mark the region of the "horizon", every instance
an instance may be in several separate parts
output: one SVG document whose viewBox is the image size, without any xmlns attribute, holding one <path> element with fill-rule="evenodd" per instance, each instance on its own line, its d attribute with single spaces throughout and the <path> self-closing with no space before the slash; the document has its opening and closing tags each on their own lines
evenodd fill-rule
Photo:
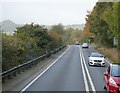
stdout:
<svg viewBox="0 0 120 93">
<path fill-rule="evenodd" d="M 6 20 L 0 21 L 0 23 L 2 23 L 6 21 L 11 21 L 13 23 L 17 25 L 21 25 L 30 24 L 32 23 L 42 25 L 46 25 L 44 24 L 35 23 L 34 22 L 22 24 L 18 24 L 13 21 L 9 19 Z M 48 24 L 45 26 L 49 25 L 48 26 L 61 24 L 64 26 L 69 25 L 86 25 L 84 23 L 78 24 L 65 24 L 65 25 L 61 23 L 57 23 L 59 24 L 49 24 L 51 25 Z"/>
<path fill-rule="evenodd" d="M 17 24 L 11 20 L 7 19 L 9 20 L 5 20 L 1 22 L 0 21 L 0 25 L 4 33 L 6 33 L 8 35 L 12 35 L 17 27 L 21 27 L 27 24 L 27 23 L 25 24 Z M 65 29 L 73 28 L 74 29 L 83 30 L 85 26 L 85 24 L 66 24 L 68 25 L 61 24 L 64 28 Z M 37 25 L 35 24 L 42 26 L 43 26 L 48 29 L 52 28 L 51 27 L 59 25 L 60 24 L 47 25 L 35 23 L 33 24 Z M 28 26 L 29 25 L 32 23 L 28 23 Z"/>
</svg>

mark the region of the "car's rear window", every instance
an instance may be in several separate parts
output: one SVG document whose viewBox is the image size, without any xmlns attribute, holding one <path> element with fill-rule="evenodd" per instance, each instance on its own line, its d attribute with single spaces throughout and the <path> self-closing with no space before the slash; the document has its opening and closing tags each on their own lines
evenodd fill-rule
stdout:
<svg viewBox="0 0 120 93">
<path fill-rule="evenodd" d="M 112 66 L 112 76 L 116 77 L 120 77 L 120 66 Z"/>
<path fill-rule="evenodd" d="M 103 55 L 98 53 L 93 53 L 92 52 L 91 57 L 103 57 Z"/>
<path fill-rule="evenodd" d="M 83 43 L 83 45 L 87 45 L 87 43 Z"/>
</svg>

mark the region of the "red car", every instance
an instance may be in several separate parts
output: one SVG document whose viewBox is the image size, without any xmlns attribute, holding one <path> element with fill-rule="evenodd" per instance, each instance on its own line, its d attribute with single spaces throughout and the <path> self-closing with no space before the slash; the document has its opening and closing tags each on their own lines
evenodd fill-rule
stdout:
<svg viewBox="0 0 120 93">
<path fill-rule="evenodd" d="M 120 93 L 120 65 L 114 64 L 110 64 L 106 70 L 104 74 L 104 89 L 107 89 L 108 93 Z"/>
</svg>

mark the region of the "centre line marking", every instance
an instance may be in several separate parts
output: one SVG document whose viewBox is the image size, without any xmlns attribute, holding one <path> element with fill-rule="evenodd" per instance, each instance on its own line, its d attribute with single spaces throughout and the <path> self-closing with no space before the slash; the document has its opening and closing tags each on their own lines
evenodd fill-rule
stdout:
<svg viewBox="0 0 120 93">
<path fill-rule="evenodd" d="M 89 89 L 87 81 L 85 72 L 82 59 L 82 55 L 79 48 L 80 57 L 81 61 L 80 59 L 81 63 L 82 71 L 84 80 L 85 88 L 85 90 L 89 92 Z"/>
<path fill-rule="evenodd" d="M 83 63 L 85 67 L 85 69 L 87 73 L 90 84 L 93 92 L 96 93 L 96 91 L 93 83 L 90 75 L 88 69 L 86 65 L 85 60 L 82 49 L 83 48 L 79 47 L 80 49 L 81 55 L 83 59 Z"/>
</svg>

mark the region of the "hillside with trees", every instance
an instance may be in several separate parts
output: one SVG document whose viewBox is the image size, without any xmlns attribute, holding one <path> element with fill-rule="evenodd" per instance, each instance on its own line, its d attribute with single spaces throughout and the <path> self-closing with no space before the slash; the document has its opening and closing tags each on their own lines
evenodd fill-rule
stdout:
<svg viewBox="0 0 120 93">
<path fill-rule="evenodd" d="M 14 30 L 14 34 L 10 35 L 5 33 L 2 33 L 2 67 L 3 71 L 9 70 L 10 69 L 14 67 L 29 61 L 46 53 L 50 53 L 48 52 L 53 51 L 57 48 L 63 46 L 61 45 L 70 44 L 75 44 L 76 41 L 80 41 L 82 39 L 80 39 L 82 31 L 78 29 L 68 28 L 66 28 L 65 30 L 64 25 L 60 24 L 51 26 L 48 30 L 45 26 L 44 26 L 32 23 L 30 24 L 26 24 L 20 27 L 17 27 L 15 31 Z"/>
<path fill-rule="evenodd" d="M 111 60 L 112 60 L 112 62 L 116 63 L 120 63 L 119 61 L 120 53 L 120 15 L 119 17 L 120 13 L 120 2 L 97 2 L 92 11 L 87 11 L 86 22 L 85 27 L 83 32 L 84 36 L 84 39 L 90 39 L 91 43 L 93 43 L 97 46 L 96 49 L 100 52 L 105 55 Z"/>
<path fill-rule="evenodd" d="M 43 26 L 39 26 L 41 25 L 30 23 L 32 24 L 27 24 L 21 27 L 18 27 L 16 31 L 15 31 L 13 35 L 8 35 L 4 33 L 2 35 L 2 70 L 5 71 L 14 67 L 21 64 L 26 62 L 32 59 L 40 56 L 47 52 L 51 51 L 63 45 L 64 44 L 62 39 L 63 39 L 61 34 L 58 34 L 62 31 L 58 30 L 54 31 L 54 26 L 48 34 L 48 29 L 47 29 Z"/>
<path fill-rule="evenodd" d="M 119 31 L 120 23 L 119 18 L 120 12 L 119 14 L 120 10 L 120 2 L 97 2 L 93 10 L 92 11 L 88 11 L 88 14 L 86 18 L 86 22 L 84 31 L 85 31 L 84 33 L 86 34 L 86 38 L 89 38 L 95 42 L 99 45 L 103 45 L 108 47 L 112 47 L 117 46 L 117 48 L 120 48 L 119 42 L 120 40 L 120 35 Z M 116 40 L 117 42 L 117 44 L 113 44 L 115 43 Z"/>
<path fill-rule="evenodd" d="M 66 44 L 75 44 L 76 41 L 79 41 L 80 43 L 84 42 L 88 42 L 90 39 L 90 43 L 94 42 L 95 43 L 99 46 L 103 46 L 112 48 L 113 47 L 117 47 L 117 49 L 120 49 L 120 30 L 119 32 L 120 26 L 120 20 L 119 22 L 120 16 L 120 3 L 118 2 L 97 2 L 92 11 L 87 11 L 86 22 L 84 29 L 85 30 L 77 29 L 69 27 L 64 28 L 64 25 L 61 24 L 50 26 L 48 30 L 45 26 L 44 26 L 32 23 L 30 24 L 26 24 L 20 27 L 19 28 L 18 26 L 13 35 L 9 35 L 4 33 L 2 33 L 2 67 L 3 71 L 5 71 L 23 63 L 24 63 L 39 56 L 54 50 L 59 47 Z M 116 40 L 116 44 L 115 42 Z"/>
</svg>

